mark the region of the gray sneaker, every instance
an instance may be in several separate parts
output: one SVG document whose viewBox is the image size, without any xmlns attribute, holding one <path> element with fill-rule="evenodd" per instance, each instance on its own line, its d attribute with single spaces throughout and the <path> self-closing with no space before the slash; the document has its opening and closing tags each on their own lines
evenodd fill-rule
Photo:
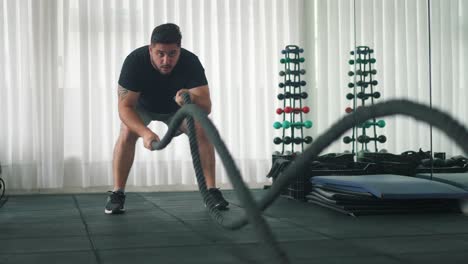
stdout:
<svg viewBox="0 0 468 264">
<path fill-rule="evenodd" d="M 216 208 L 219 210 L 226 210 L 230 209 L 228 207 L 229 203 L 225 200 L 221 192 L 218 188 L 211 188 L 208 190 L 209 196 L 209 201 L 208 203 L 215 208 Z"/>
<path fill-rule="evenodd" d="M 125 195 L 123 192 L 117 191 L 118 192 L 109 191 L 110 195 L 108 196 L 106 205 L 105 206 L 105 214 L 120 214 L 125 212 L 124 204 L 125 202 Z"/>
</svg>

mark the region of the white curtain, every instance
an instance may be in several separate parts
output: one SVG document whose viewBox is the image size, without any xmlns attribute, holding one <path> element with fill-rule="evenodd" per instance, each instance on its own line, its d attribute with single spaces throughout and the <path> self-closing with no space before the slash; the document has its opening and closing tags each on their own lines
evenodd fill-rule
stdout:
<svg viewBox="0 0 468 264">
<path fill-rule="evenodd" d="M 441 109 L 449 113 L 466 126 L 468 126 L 468 107 L 467 103 L 468 95 L 468 79 L 467 75 L 468 69 L 468 1 L 464 0 L 452 0 L 448 1 L 438 0 L 431 0 L 431 35 L 432 65 L 432 99 L 434 107 Z M 448 137 L 434 129 L 433 142 L 434 151 L 445 151 L 449 154 L 456 155 L 464 154 L 460 150 Z"/>
<path fill-rule="evenodd" d="M 356 46 L 368 46 L 375 50 L 376 63 L 373 68 L 377 70 L 376 80 L 380 83 L 375 87 L 383 96 L 376 102 L 396 98 L 405 98 L 426 104 L 430 104 L 429 66 L 428 0 L 317 0 L 306 2 L 306 9 L 309 14 L 314 14 L 315 18 L 308 18 L 308 25 L 316 25 L 307 31 L 307 50 L 314 59 L 314 73 L 308 76 L 309 82 L 314 83 L 312 101 L 315 124 L 314 134 L 320 134 L 345 114 L 345 108 L 353 105 L 345 96 L 351 90 L 346 86 L 353 79 L 347 75 L 348 71 L 353 70 L 353 66 L 348 64 L 348 60 L 353 59 L 349 52 Z M 438 0 L 430 0 L 431 10 L 432 98 L 433 106 L 448 111 L 460 121 L 468 125 L 466 101 L 467 95 L 466 89 L 467 83 L 466 79 L 468 44 L 467 1 L 459 0 L 442 1 Z M 430 126 L 405 117 L 390 117 L 384 119 L 388 126 L 378 130 L 378 134 L 387 136 L 387 143 L 379 145 L 393 153 L 422 148 L 425 152 L 430 149 Z M 433 140 L 433 151 L 438 152 L 447 152 L 448 156 L 463 154 L 453 143 L 434 129 Z M 351 146 L 339 141 L 330 146 L 326 151 L 331 152 L 350 150 Z"/>
<path fill-rule="evenodd" d="M 305 48 L 307 88 L 314 128 L 307 132 L 316 137 L 342 116 L 349 102 L 345 97 L 349 90 L 346 85 L 351 79 L 346 73 L 353 68 L 346 62 L 352 57 L 349 53 L 355 45 L 365 45 L 375 49 L 378 89 L 383 99 L 406 98 L 426 103 L 432 100 L 434 106 L 450 112 L 468 126 L 467 90 L 468 32 L 468 5 L 465 0 L 431 0 L 432 99 L 429 91 L 428 0 L 222 0 L 114 0 L 0 0 L 0 123 L 0 162 L 8 188 L 23 191 L 52 190 L 92 190 L 105 191 L 112 183 L 112 151 L 118 135 L 120 121 L 117 114 L 116 87 L 120 68 L 126 55 L 134 49 L 148 43 L 151 30 L 160 23 L 173 22 L 180 25 L 183 33 L 183 46 L 197 54 L 205 67 L 213 100 L 212 119 L 239 166 L 246 182 L 252 185 L 264 185 L 271 162 L 271 154 L 276 148 L 271 142 L 278 132 L 272 129 L 272 123 L 278 119 L 274 112 L 279 103 L 277 99 L 281 52 L 284 45 L 295 44 Z M 144 188 L 178 190 L 196 188 L 187 139 L 181 135 L 165 151 L 147 152 L 139 141 L 134 165 L 128 182 L 129 188 Z M 383 147 L 394 153 L 420 147 L 427 151 L 430 146 L 428 126 L 403 117 L 386 118 L 387 127 L 378 131 L 389 139 Z M 433 149 L 455 155 L 462 153 L 448 139 L 434 131 Z M 229 187 L 229 180 L 218 157 L 217 176 L 219 185 Z M 338 152 L 351 148 L 340 141 L 333 144 L 326 152 Z M 161 135 L 167 130 L 164 125 L 152 123 L 151 127 Z"/>
<path fill-rule="evenodd" d="M 119 0 L 113 1 L 97 0 L 0 0 L 0 25 L 1 97 L 0 161 L 4 169 L 2 176 L 7 182 L 8 189 L 30 191 L 49 189 L 58 190 L 107 190 L 112 183 L 111 161 L 114 144 L 118 136 L 120 121 L 118 117 L 116 88 L 121 65 L 126 55 L 134 49 L 148 43 L 152 29 L 158 24 L 172 22 L 179 24 L 183 34 L 183 46 L 198 55 L 205 68 L 212 94 L 213 108 L 211 117 L 240 168 L 246 182 L 253 186 L 267 183 L 266 175 L 271 165 L 271 154 L 274 150 L 272 124 L 275 120 L 276 99 L 280 52 L 285 45 L 292 44 L 303 45 L 303 0 L 261 0 L 162 0 L 158 1 L 140 0 Z M 181 135 L 164 151 L 151 152 L 144 149 L 139 140 L 135 162 L 128 181 L 129 188 L 178 189 L 194 189 L 196 185 L 187 138 Z M 217 181 L 220 186 L 229 187 L 229 181 L 219 158 L 217 162 Z M 162 136 L 167 128 L 160 124 L 150 124 Z"/>
<path fill-rule="evenodd" d="M 3 170 L 2 176 L 5 180 L 8 188 L 31 189 L 41 187 L 57 188 L 63 186 L 63 160 L 64 156 L 63 139 L 63 102 L 63 92 L 58 83 L 59 69 L 57 37 L 57 16 L 56 1 L 0 1 L 0 36 L 0 90 L 2 95 L 0 100 L 0 160 Z"/>
</svg>

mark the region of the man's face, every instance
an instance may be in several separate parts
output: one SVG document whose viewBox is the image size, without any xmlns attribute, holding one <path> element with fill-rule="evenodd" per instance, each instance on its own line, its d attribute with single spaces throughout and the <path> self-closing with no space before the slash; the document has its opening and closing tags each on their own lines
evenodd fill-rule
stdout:
<svg viewBox="0 0 468 264">
<path fill-rule="evenodd" d="M 180 49 L 179 45 L 175 43 L 173 44 L 165 44 L 157 43 L 149 45 L 150 56 L 152 64 L 160 73 L 165 75 L 170 74 L 177 63 L 180 55 Z"/>
</svg>

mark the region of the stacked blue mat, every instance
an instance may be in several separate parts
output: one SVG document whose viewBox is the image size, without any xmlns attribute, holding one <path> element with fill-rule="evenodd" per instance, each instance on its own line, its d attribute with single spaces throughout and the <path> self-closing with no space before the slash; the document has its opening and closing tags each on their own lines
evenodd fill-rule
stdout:
<svg viewBox="0 0 468 264">
<path fill-rule="evenodd" d="M 352 215 L 407 213 L 460 212 L 459 200 L 464 199 L 468 199 L 468 173 L 457 173 L 455 174 L 434 174 L 431 180 L 430 174 L 419 174 L 414 177 L 388 174 L 382 175 L 336 176 L 316 176 L 311 178 L 312 186 L 312 191 L 307 197 L 308 202 L 316 204 L 344 213 Z"/>
</svg>

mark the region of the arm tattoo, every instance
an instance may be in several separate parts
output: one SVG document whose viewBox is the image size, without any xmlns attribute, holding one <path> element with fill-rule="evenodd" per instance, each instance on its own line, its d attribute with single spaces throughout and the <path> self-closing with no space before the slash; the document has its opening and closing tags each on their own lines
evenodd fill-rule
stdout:
<svg viewBox="0 0 468 264">
<path fill-rule="evenodd" d="M 118 91 L 118 95 L 120 100 L 126 99 L 125 98 L 128 94 L 129 90 L 128 90 L 124 88 L 119 86 Z"/>
</svg>

